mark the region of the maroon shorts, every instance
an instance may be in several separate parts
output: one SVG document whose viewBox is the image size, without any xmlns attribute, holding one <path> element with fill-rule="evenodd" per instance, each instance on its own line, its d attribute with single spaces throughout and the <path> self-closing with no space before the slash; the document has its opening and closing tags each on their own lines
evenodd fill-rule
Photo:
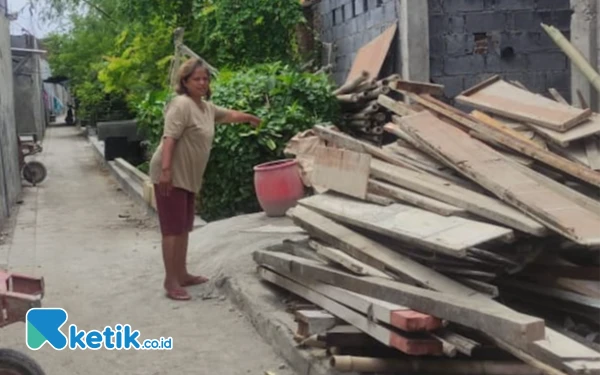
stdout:
<svg viewBox="0 0 600 375">
<path fill-rule="evenodd" d="M 173 187 L 168 196 L 163 196 L 159 191 L 158 185 L 154 184 L 154 189 L 161 233 L 164 235 L 178 235 L 190 232 L 193 228 L 195 213 L 195 194 L 184 189 Z"/>
</svg>

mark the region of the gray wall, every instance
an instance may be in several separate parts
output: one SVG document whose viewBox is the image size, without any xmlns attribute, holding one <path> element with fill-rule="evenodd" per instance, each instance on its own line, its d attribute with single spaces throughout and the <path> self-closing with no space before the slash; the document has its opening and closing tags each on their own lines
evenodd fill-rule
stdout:
<svg viewBox="0 0 600 375">
<path fill-rule="evenodd" d="M 3 11 L 0 11 L 0 122 L 0 225 L 9 214 L 10 209 L 14 204 L 21 190 L 21 183 L 18 165 L 18 153 L 16 129 L 14 111 L 13 90 L 12 67 L 9 32 L 9 22 L 5 17 Z"/>
<path fill-rule="evenodd" d="M 531 90 L 546 94 L 548 88 L 555 87 L 568 101 L 570 97 L 570 71 L 567 58 L 541 28 L 540 23 L 551 24 L 558 28 L 569 38 L 571 13 L 569 0 L 428 0 L 429 12 L 431 81 L 446 85 L 446 94 L 452 97 L 493 74 L 500 74 L 506 79 L 519 81 Z M 513 53 L 511 58 L 503 58 L 502 53 L 510 54 L 511 49 Z M 481 48 L 476 52 L 476 37 Z"/>
<path fill-rule="evenodd" d="M 42 94 L 43 92 L 43 83 L 41 77 L 41 68 L 40 58 L 38 54 L 25 53 L 21 52 L 14 52 L 14 56 L 29 56 L 28 62 L 13 75 L 14 85 L 15 114 L 17 125 L 18 134 L 36 134 L 40 140 L 43 138 L 46 126 L 46 112 Z M 21 35 L 19 36 L 11 36 L 11 46 L 21 48 L 38 49 L 37 39 L 27 35 Z"/>
<path fill-rule="evenodd" d="M 332 74 L 335 81 L 339 84 L 345 81 L 357 52 L 362 46 L 378 36 L 399 19 L 398 0 L 322 0 L 318 6 L 318 12 L 321 18 L 320 22 L 322 43 L 334 43 L 335 49 L 333 53 L 334 67 Z M 396 45 L 392 46 L 388 65 L 383 69 L 389 71 L 399 71 L 400 67 L 398 56 L 397 37 Z"/>
</svg>

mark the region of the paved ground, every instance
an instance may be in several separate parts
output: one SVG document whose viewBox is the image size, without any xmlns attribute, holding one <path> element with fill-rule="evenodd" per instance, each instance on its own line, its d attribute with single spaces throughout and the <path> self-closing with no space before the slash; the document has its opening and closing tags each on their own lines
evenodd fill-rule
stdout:
<svg viewBox="0 0 600 375">
<path fill-rule="evenodd" d="M 141 332 L 142 338 L 173 337 L 174 347 L 173 351 L 55 351 L 47 345 L 38 351 L 31 351 L 26 348 L 24 324 L 16 324 L 2 329 L 0 346 L 24 350 L 39 362 L 49 374 L 67 373 L 72 374 L 261 374 L 271 370 L 278 375 L 292 375 L 291 371 L 267 343 L 263 342 L 246 318 L 225 297 L 218 295 L 213 285 L 198 286 L 192 289 L 195 299 L 190 302 L 174 302 L 163 297 L 160 240 L 154 218 L 147 218 L 118 187 L 107 172 L 99 166 L 87 141 L 72 127 L 49 128 L 40 160 L 45 163 L 49 171 L 48 179 L 38 187 L 24 186 L 24 194 L 13 230 L 0 245 L 0 263 L 12 270 L 45 277 L 47 293 L 43 301 L 44 306 L 65 308 L 70 316 L 67 324 L 75 324 L 81 329 L 103 329 L 106 325 L 130 324 Z M 252 271 L 249 250 L 244 248 L 245 236 L 242 232 L 228 240 L 227 223 L 220 222 L 222 230 L 213 233 L 220 240 L 210 247 L 211 225 L 195 232 L 191 242 L 190 257 L 191 271 L 204 273 L 214 278 L 221 276 L 227 277 L 243 270 L 247 277 Z M 258 214 L 249 219 L 240 219 L 243 224 L 251 227 L 262 221 L 270 223 Z M 282 241 L 271 235 L 255 234 L 254 240 L 272 242 Z M 238 250 L 232 255 L 228 245 Z M 237 259 L 230 262 L 228 253 Z"/>
</svg>

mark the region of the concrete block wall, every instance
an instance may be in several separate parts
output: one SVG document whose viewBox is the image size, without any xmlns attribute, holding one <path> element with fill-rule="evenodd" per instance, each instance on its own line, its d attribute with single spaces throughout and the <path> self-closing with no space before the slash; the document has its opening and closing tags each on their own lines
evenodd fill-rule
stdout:
<svg viewBox="0 0 600 375">
<path fill-rule="evenodd" d="M 571 11 L 569 0 L 428 0 L 429 10 L 429 25 L 431 81 L 446 85 L 446 95 L 452 97 L 491 75 L 498 74 L 509 80 L 517 80 L 533 91 L 547 94 L 547 89 L 551 87 L 556 88 L 566 99 L 570 101 L 570 70 L 567 58 L 541 28 L 540 23 L 550 24 L 560 29 L 568 39 L 570 30 Z"/>
<path fill-rule="evenodd" d="M 332 74 L 337 84 L 344 82 L 352 65 L 357 52 L 360 48 L 378 36 L 389 27 L 398 22 L 399 16 L 398 0 L 322 0 L 318 5 L 318 12 L 320 17 L 321 39 L 323 43 L 334 43 L 333 60 L 334 67 Z M 393 68 L 387 68 L 398 71 L 397 56 L 392 46 L 391 57 Z"/>
<path fill-rule="evenodd" d="M 0 122 L 0 226 L 6 217 L 7 218 L 21 191 L 21 182 L 18 165 L 18 154 L 16 125 L 14 111 L 13 88 L 11 48 L 9 33 L 9 20 L 4 16 L 4 11 L 0 11 Z"/>
</svg>

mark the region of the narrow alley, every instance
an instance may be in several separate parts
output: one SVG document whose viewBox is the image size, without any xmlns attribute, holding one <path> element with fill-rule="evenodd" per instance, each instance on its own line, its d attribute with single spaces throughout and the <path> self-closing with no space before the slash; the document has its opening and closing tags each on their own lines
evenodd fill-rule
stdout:
<svg viewBox="0 0 600 375">
<path fill-rule="evenodd" d="M 57 351 L 46 345 L 37 352 L 26 348 L 24 323 L 15 324 L 2 329 L 2 346 L 21 350 L 36 359 L 48 374 L 262 374 L 273 370 L 279 375 L 292 374 L 267 343 L 263 342 L 246 318 L 223 296 L 201 298 L 204 293 L 216 293 L 209 284 L 190 289 L 195 297 L 191 302 L 175 302 L 164 297 L 162 287 L 162 267 L 159 232 L 154 218 L 145 216 L 119 188 L 109 174 L 96 159 L 86 138 L 73 127 L 48 128 L 43 151 L 38 158 L 48 168 L 48 179 L 35 188 L 24 183 L 22 200 L 12 227 L 7 230 L 0 246 L 1 261 L 10 271 L 45 277 L 46 293 L 41 306 L 64 308 L 68 313 L 67 325 L 76 324 L 79 329 L 98 329 L 119 324 L 128 324 L 141 332 L 141 338 L 173 337 L 173 351 L 149 351 L 69 350 Z M 198 263 L 192 263 L 189 268 L 196 273 L 206 272 Z"/>
</svg>

